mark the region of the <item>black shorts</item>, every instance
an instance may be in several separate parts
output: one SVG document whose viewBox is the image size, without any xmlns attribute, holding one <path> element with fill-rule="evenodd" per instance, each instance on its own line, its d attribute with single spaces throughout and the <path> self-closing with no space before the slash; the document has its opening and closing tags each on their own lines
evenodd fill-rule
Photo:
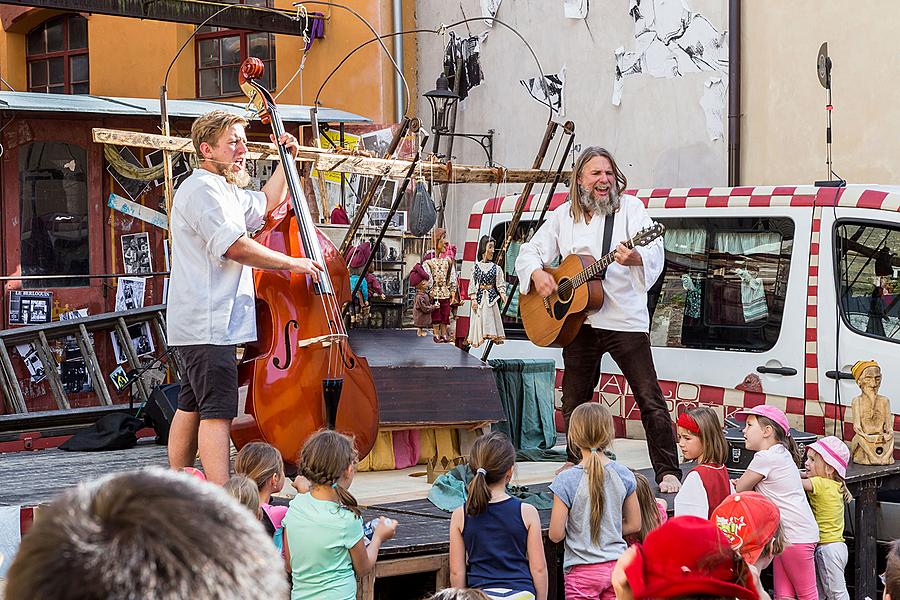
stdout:
<svg viewBox="0 0 900 600">
<path fill-rule="evenodd" d="M 178 399 L 178 409 L 185 412 L 200 413 L 200 419 L 232 419 L 237 416 L 238 402 L 237 368 L 236 349 L 234 345 L 192 345 L 177 347 L 186 371 Z"/>
</svg>

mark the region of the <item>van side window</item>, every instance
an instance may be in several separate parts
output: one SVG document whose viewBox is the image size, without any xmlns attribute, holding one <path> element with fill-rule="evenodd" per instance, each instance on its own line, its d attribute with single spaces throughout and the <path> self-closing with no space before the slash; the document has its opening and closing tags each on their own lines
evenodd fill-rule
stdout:
<svg viewBox="0 0 900 600">
<path fill-rule="evenodd" d="M 900 255 L 900 229 L 879 224 L 839 222 L 835 228 L 835 255 L 838 290 L 842 316 L 848 327 L 862 334 L 900 343 Z"/>
<path fill-rule="evenodd" d="M 777 341 L 781 327 L 794 233 L 794 222 L 788 218 L 733 217 L 729 218 L 699 218 L 659 219 L 666 227 L 664 242 L 666 258 L 663 274 L 652 290 L 649 304 L 653 309 L 650 334 L 652 346 L 761 352 L 772 348 Z"/>
</svg>

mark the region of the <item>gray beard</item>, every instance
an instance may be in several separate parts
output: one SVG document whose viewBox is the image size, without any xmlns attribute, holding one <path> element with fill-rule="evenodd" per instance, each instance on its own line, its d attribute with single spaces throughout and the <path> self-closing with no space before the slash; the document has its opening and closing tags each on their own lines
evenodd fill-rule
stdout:
<svg viewBox="0 0 900 600">
<path fill-rule="evenodd" d="M 620 198 L 616 187 L 611 187 L 606 197 L 598 199 L 593 195 L 593 191 L 578 185 L 579 203 L 584 210 L 589 212 L 593 215 L 599 215 L 606 216 L 614 213 L 620 208 Z"/>
</svg>

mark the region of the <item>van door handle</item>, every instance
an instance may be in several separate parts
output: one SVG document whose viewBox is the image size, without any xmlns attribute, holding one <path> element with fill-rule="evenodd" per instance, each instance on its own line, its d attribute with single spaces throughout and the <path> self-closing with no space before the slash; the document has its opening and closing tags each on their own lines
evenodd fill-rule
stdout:
<svg viewBox="0 0 900 600">
<path fill-rule="evenodd" d="M 756 368 L 756 371 L 760 373 L 775 374 L 786 376 L 792 376 L 797 375 L 797 371 L 795 368 L 787 367 L 768 367 L 763 365 Z"/>
<path fill-rule="evenodd" d="M 854 378 L 852 374 L 847 372 L 841 371 L 830 370 L 825 373 L 826 377 L 830 379 L 841 380 L 853 380 Z"/>
</svg>

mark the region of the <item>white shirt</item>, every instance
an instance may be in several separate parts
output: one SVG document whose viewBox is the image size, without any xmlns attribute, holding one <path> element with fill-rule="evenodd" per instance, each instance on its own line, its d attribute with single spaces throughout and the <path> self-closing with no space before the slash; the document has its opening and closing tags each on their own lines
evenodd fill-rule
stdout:
<svg viewBox="0 0 900 600">
<path fill-rule="evenodd" d="M 688 474 L 682 483 L 681 487 L 674 500 L 674 517 L 689 515 L 700 517 L 706 520 L 709 516 L 709 498 L 701 477 L 696 471 L 692 470 Z M 735 491 L 733 483 L 729 482 L 730 493 L 733 494 Z M 726 469 L 722 466 L 717 468 Z"/>
<path fill-rule="evenodd" d="M 233 243 L 262 224 L 266 206 L 264 193 L 243 190 L 226 182 L 225 178 L 198 167 L 180 186 L 174 197 L 171 219 L 172 261 L 167 304 L 167 336 L 169 345 L 230 345 L 256 340 L 255 298 L 252 268 L 226 258 L 224 254 Z"/>
<path fill-rule="evenodd" d="M 608 268 L 603 282 L 604 302 L 601 309 L 588 315 L 586 322 L 593 327 L 607 330 L 648 332 L 650 323 L 647 307 L 647 290 L 655 283 L 662 271 L 665 257 L 662 241 L 659 237 L 647 246 L 636 248 L 642 258 L 643 264 L 638 266 L 624 266 L 614 262 Z M 583 220 L 575 224 L 570 212 L 570 203 L 566 202 L 554 210 L 528 243 L 522 244 L 516 263 L 520 293 L 525 295 L 530 289 L 532 272 L 550 263 L 558 256 L 565 258 L 572 254 L 588 254 L 597 259 L 601 259 L 605 216 L 594 216 L 588 224 Z M 620 211 L 615 215 L 610 251 L 614 250 L 617 244 L 631 238 L 643 228 L 652 225 L 652 221 L 640 200 L 633 196 L 622 195 Z"/>
<path fill-rule="evenodd" d="M 746 470 L 763 475 L 763 480 L 755 485 L 755 490 L 768 498 L 779 508 L 786 541 L 792 544 L 813 543 L 819 542 L 819 530 L 802 485 L 799 470 L 788 450 L 781 444 L 776 444 L 770 448 L 756 452 Z"/>
</svg>

